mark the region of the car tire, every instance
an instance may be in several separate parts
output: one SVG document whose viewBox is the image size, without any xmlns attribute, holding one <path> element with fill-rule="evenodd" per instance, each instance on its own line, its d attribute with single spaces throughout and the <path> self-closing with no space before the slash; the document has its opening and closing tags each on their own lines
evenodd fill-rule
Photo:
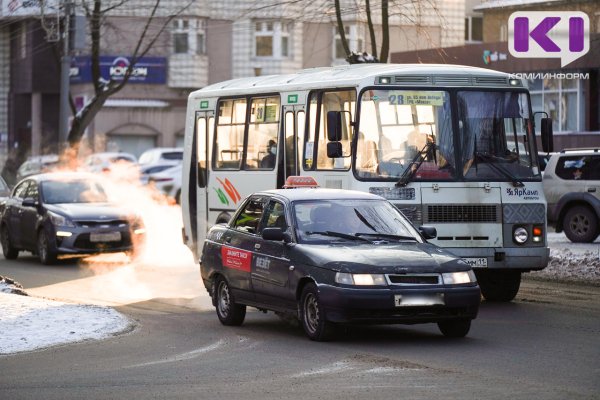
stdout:
<svg viewBox="0 0 600 400">
<path fill-rule="evenodd" d="M 44 229 L 41 229 L 38 234 L 37 246 L 37 250 L 39 258 L 41 263 L 45 265 L 51 265 L 55 263 L 57 258 L 57 254 L 52 247 L 50 241 L 46 232 Z"/>
<path fill-rule="evenodd" d="M 570 241 L 577 243 L 590 243 L 594 241 L 598 235 L 599 232 L 598 219 L 594 212 L 588 207 L 579 205 L 571 208 L 566 212 L 563 221 L 563 227 L 565 234 Z"/>
<path fill-rule="evenodd" d="M 214 292 L 215 300 L 215 305 L 218 318 L 223 325 L 232 326 L 238 326 L 242 324 L 245 318 L 246 312 L 246 306 L 244 305 L 236 304 L 232 293 L 227 281 L 221 277 L 216 280 Z"/>
<path fill-rule="evenodd" d="M 308 283 L 303 289 L 301 294 L 299 307 L 301 324 L 306 334 L 311 340 L 318 341 L 327 341 L 331 339 L 333 335 L 334 327 L 331 322 L 326 321 L 325 314 L 320 301 L 317 286 L 313 283 Z"/>
<path fill-rule="evenodd" d="M 521 272 L 512 270 L 486 270 L 476 269 L 475 272 L 483 297 L 488 301 L 493 302 L 509 302 L 513 300 L 519 291 L 521 280 Z"/>
<path fill-rule="evenodd" d="M 6 225 L 2 225 L 0 234 L 0 238 L 2 246 L 4 258 L 9 260 L 13 260 L 17 258 L 19 253 L 19 250 L 13 246 L 11 242 L 9 230 Z"/>
<path fill-rule="evenodd" d="M 445 337 L 452 338 L 461 338 L 466 336 L 469 332 L 471 324 L 471 320 L 451 320 L 447 321 L 442 321 L 438 322 L 438 327 L 441 332 Z"/>
</svg>

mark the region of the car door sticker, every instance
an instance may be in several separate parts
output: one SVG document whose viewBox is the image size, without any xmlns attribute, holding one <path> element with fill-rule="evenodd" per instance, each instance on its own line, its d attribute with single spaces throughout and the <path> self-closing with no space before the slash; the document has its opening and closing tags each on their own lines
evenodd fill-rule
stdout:
<svg viewBox="0 0 600 400">
<path fill-rule="evenodd" d="M 221 249 L 222 262 L 224 267 L 240 270 L 246 272 L 251 272 L 251 267 L 252 253 L 248 251 L 241 250 L 224 246 Z"/>
<path fill-rule="evenodd" d="M 270 266 L 271 261 L 269 258 L 261 257 L 256 257 L 256 267 L 261 270 L 268 273 Z"/>
</svg>

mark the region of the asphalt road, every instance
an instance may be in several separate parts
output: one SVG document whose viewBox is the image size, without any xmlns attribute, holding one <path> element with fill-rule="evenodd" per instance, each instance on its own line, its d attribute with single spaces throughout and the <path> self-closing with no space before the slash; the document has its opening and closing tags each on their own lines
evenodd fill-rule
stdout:
<svg viewBox="0 0 600 400">
<path fill-rule="evenodd" d="M 134 331 L 103 341 L 82 343 L 0 358 L 0 399 L 93 399 L 158 398 L 279 399 L 283 398 L 322 399 L 344 398 L 409 399 L 557 399 L 600 398 L 600 288 L 526 280 L 515 302 L 507 304 L 484 303 L 468 337 L 460 340 L 448 340 L 441 335 L 435 325 L 350 327 L 333 343 L 310 342 L 299 328 L 283 321 L 271 313 L 249 312 L 243 326 L 232 328 L 220 324 L 201 285 L 195 265 L 181 265 L 173 268 L 144 266 L 128 267 L 115 260 L 80 265 L 72 262 L 50 267 L 40 266 L 34 257 L 21 257 L 15 261 L 0 260 L 0 274 L 16 278 L 31 294 L 101 304 L 111 304 L 137 322 Z"/>
</svg>

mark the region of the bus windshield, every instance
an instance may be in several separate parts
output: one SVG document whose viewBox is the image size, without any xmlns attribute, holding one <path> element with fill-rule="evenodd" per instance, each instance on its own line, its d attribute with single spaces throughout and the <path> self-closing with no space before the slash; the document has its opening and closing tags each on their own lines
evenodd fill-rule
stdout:
<svg viewBox="0 0 600 400">
<path fill-rule="evenodd" d="M 535 140 L 530 120 L 528 99 L 525 92 L 479 91 L 456 91 L 458 110 L 458 136 L 454 139 L 450 95 L 448 91 L 432 90 L 378 90 L 363 91 L 360 104 L 360 116 L 355 167 L 358 178 L 396 180 L 400 186 L 412 181 L 448 181 L 465 179 L 475 181 L 487 180 L 512 182 L 516 185 L 521 185 L 521 180 L 539 178 L 540 174 L 533 144 Z"/>
<path fill-rule="evenodd" d="M 497 180 L 504 181 L 508 180 L 517 183 L 522 179 L 529 179 L 540 176 L 536 154 L 532 154 L 532 144 L 535 139 L 530 125 L 529 106 L 526 93 L 490 91 L 462 91 L 457 93 L 458 107 L 458 120 L 461 154 L 460 163 L 464 176 L 468 180 Z"/>
<path fill-rule="evenodd" d="M 454 150 L 450 104 L 450 97 L 448 92 L 436 90 L 368 90 L 362 93 L 360 108 L 360 123 L 355 167 L 359 178 L 378 178 L 400 180 L 419 180 L 423 179 L 454 180 Z"/>
</svg>

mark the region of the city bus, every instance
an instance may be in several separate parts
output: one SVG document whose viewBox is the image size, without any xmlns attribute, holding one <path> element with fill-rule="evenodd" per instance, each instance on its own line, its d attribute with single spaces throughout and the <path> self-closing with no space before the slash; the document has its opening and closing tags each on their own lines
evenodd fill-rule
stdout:
<svg viewBox="0 0 600 400">
<path fill-rule="evenodd" d="M 281 188 L 288 176 L 312 176 L 321 187 L 357 190 L 377 194 L 389 200 L 417 226 L 427 225 L 436 227 L 437 237 L 429 241 L 458 255 L 473 267 L 485 298 L 492 301 L 511 301 L 520 289 L 521 273 L 545 268 L 550 257 L 546 237 L 546 206 L 537 154 L 533 114 L 525 81 L 497 71 L 463 66 L 441 65 L 360 64 L 302 70 L 291 74 L 241 78 L 210 85 L 189 95 L 186 118 L 181 202 L 184 222 L 183 234 L 185 242 L 199 260 L 207 230 L 214 224 L 226 223 L 246 196 L 260 190 Z M 551 120 L 542 119 L 543 140 L 551 140 Z"/>
</svg>

